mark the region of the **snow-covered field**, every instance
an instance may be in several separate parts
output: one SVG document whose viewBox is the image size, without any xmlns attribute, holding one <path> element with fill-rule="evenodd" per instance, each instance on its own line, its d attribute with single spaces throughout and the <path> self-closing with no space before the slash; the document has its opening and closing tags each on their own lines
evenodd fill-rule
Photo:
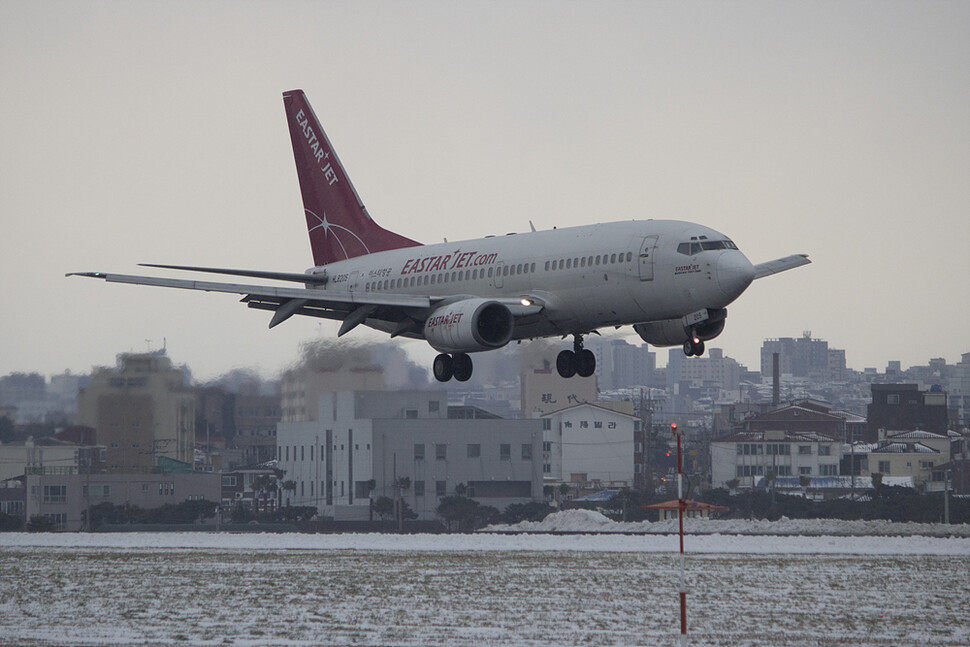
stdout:
<svg viewBox="0 0 970 647">
<path fill-rule="evenodd" d="M 672 536 L 611 534 L 589 535 L 236 535 L 205 533 L 137 533 L 129 534 L 0 534 L 0 645 L 678 645 L 677 538 Z M 970 539 L 908 536 L 749 536 L 712 534 L 687 537 L 689 645 L 778 645 L 963 645 L 970 643 Z M 549 523 L 581 523 L 577 518 Z"/>
</svg>

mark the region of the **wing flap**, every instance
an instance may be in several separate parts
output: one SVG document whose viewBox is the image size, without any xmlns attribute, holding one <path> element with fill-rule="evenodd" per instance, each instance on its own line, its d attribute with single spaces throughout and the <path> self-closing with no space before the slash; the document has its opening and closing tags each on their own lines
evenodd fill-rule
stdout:
<svg viewBox="0 0 970 647">
<path fill-rule="evenodd" d="M 755 274 L 754 278 L 757 279 L 812 263 L 806 254 L 797 254 L 755 265 Z"/>
</svg>

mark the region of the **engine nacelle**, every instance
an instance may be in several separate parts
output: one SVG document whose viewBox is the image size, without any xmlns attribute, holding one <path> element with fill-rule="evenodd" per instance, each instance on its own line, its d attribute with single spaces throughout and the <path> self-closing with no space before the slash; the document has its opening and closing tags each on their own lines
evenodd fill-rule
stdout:
<svg viewBox="0 0 970 647">
<path fill-rule="evenodd" d="M 439 307 L 430 314 L 424 325 L 424 337 L 434 349 L 444 353 L 463 353 L 495 349 L 506 345 L 511 339 L 514 323 L 513 315 L 508 307 L 494 300 L 475 298 L 460 301 Z"/>
<path fill-rule="evenodd" d="M 679 346 L 691 338 L 691 329 L 700 340 L 707 341 L 716 337 L 723 331 L 727 314 L 726 308 L 719 310 L 709 310 L 707 319 L 692 326 L 687 325 L 685 318 L 672 319 L 638 324 L 634 325 L 634 329 L 643 340 L 649 344 L 656 346 Z"/>
</svg>

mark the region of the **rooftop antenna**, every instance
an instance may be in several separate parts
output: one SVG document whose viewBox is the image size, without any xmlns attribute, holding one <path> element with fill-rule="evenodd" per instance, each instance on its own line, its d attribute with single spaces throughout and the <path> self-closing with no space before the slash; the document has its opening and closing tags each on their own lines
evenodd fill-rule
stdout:
<svg viewBox="0 0 970 647">
<path fill-rule="evenodd" d="M 530 227 L 532 232 L 536 232 L 536 227 L 535 229 L 534 225 L 530 219 L 529 221 Z"/>
</svg>

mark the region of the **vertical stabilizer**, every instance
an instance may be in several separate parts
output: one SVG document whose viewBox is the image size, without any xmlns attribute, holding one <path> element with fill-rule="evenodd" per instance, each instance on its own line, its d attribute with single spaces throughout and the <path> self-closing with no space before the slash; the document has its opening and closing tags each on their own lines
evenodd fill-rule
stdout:
<svg viewBox="0 0 970 647">
<path fill-rule="evenodd" d="M 420 243 L 381 228 L 371 219 L 318 121 L 302 90 L 293 90 L 283 94 L 286 114 L 303 200 L 314 264 L 318 266 L 379 251 L 420 245 Z"/>
</svg>

